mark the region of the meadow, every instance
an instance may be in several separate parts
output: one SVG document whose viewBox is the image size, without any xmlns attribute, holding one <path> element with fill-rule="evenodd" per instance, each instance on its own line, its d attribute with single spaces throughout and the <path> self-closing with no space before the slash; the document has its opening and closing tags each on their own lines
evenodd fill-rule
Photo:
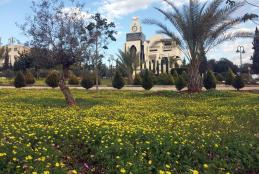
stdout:
<svg viewBox="0 0 259 174">
<path fill-rule="evenodd" d="M 102 91 L 98 94 L 92 91 L 76 90 L 72 91 L 77 99 L 78 106 L 73 108 L 67 108 L 62 95 L 59 90 L 41 90 L 1 89 L 0 94 L 0 174 L 26 173 L 31 174 L 75 174 L 79 173 L 100 174 L 178 174 L 185 173 L 196 174 L 200 173 L 217 174 L 244 173 L 251 174 L 259 172 L 259 94 L 248 93 L 211 91 L 198 94 L 181 94 L 174 92 L 150 92 Z"/>
</svg>

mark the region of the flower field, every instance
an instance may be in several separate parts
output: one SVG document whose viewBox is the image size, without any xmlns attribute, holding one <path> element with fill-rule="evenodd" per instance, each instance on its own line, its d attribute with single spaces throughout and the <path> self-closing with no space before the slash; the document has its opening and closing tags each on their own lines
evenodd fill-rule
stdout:
<svg viewBox="0 0 259 174">
<path fill-rule="evenodd" d="M 123 173 L 128 174 L 173 174 L 188 173 L 192 174 L 205 173 L 212 174 L 243 173 L 252 174 L 259 173 L 259 95 L 250 93 L 224 92 L 207 92 L 191 95 L 172 92 L 133 92 L 101 91 L 99 95 L 94 92 L 89 92 L 77 90 L 73 90 L 79 106 L 74 108 L 67 108 L 61 93 L 57 90 L 19 90 L 8 89 L 0 91 L 0 174 L 24 173 L 39 174 L 74 174 L 78 173 L 109 174 Z"/>
</svg>

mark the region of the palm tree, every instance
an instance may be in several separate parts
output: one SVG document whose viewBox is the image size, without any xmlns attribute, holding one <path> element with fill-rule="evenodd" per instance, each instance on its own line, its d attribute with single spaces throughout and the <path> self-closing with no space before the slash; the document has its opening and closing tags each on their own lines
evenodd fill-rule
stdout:
<svg viewBox="0 0 259 174">
<path fill-rule="evenodd" d="M 224 0 L 214 0 L 210 3 L 207 2 L 203 3 L 198 0 L 189 0 L 189 4 L 183 6 L 181 10 L 173 3 L 167 0 L 162 0 L 168 4 L 171 10 L 164 10 L 160 8 L 156 8 L 165 18 L 167 20 L 171 23 L 177 34 L 172 31 L 167 25 L 157 20 L 149 19 L 144 20 L 145 23 L 158 26 L 160 29 L 158 33 L 166 35 L 175 40 L 183 54 L 188 58 L 190 63 L 189 74 L 188 90 L 191 92 L 197 92 L 201 91 L 202 87 L 202 82 L 199 70 L 201 59 L 209 50 L 218 45 L 226 41 L 230 41 L 240 37 L 251 37 L 253 33 L 247 32 L 230 32 L 229 30 L 234 26 L 243 22 L 241 17 L 233 17 L 233 14 L 245 4 L 243 3 L 236 3 L 231 6 L 224 6 Z"/>
<path fill-rule="evenodd" d="M 139 65 L 139 58 L 138 60 L 139 55 L 137 52 L 136 56 L 133 56 L 129 53 L 131 52 L 124 52 L 121 50 L 119 50 L 118 59 L 118 65 L 127 73 L 128 79 L 128 84 L 132 84 L 133 82 L 133 73 L 135 72 L 136 75 L 137 68 Z"/>
</svg>

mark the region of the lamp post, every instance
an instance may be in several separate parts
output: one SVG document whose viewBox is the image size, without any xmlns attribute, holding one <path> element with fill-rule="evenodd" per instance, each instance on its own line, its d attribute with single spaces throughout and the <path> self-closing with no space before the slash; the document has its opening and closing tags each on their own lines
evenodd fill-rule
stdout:
<svg viewBox="0 0 259 174">
<path fill-rule="evenodd" d="M 250 82 L 251 74 L 251 67 L 249 65 L 248 70 L 248 82 Z"/>
<path fill-rule="evenodd" d="M 242 64 L 242 54 L 245 54 L 245 50 L 244 46 L 241 46 L 241 45 L 237 47 L 237 51 L 235 52 L 240 53 L 240 70 L 241 72 Z"/>
</svg>

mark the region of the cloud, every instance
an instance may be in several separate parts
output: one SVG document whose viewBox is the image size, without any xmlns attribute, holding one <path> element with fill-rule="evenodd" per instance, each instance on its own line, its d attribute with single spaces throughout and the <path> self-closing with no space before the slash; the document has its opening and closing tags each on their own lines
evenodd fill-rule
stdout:
<svg viewBox="0 0 259 174">
<path fill-rule="evenodd" d="M 66 7 L 62 9 L 63 16 L 64 15 L 72 17 L 76 17 L 78 19 L 87 19 L 91 18 L 92 14 L 82 11 L 78 8 L 74 7 Z"/>
<path fill-rule="evenodd" d="M 173 2 L 173 3 L 176 7 L 180 7 L 189 3 L 189 0 L 168 0 L 172 2 Z M 161 7 L 166 10 L 166 9 L 170 9 L 172 8 L 168 5 L 169 4 L 163 1 L 163 2 L 159 4 L 163 4 L 162 5 Z M 209 1 L 207 0 L 200 0 L 200 2 L 204 2 Z M 160 2 L 162 1 L 160 0 L 160 1 L 158 0 Z M 210 1 L 212 0 L 209 0 Z"/>
<path fill-rule="evenodd" d="M 102 0 L 101 2 L 101 6 L 98 10 L 103 14 L 106 14 L 108 18 L 119 18 L 135 12 L 139 10 L 145 9 L 149 7 L 150 5 L 159 0 Z"/>
<path fill-rule="evenodd" d="M 252 43 L 253 39 L 252 38 L 250 39 L 239 39 L 235 41 L 227 42 L 223 43 L 223 44 L 218 46 L 211 50 L 208 54 L 208 59 L 215 59 L 217 60 L 221 58 L 226 58 L 238 65 L 240 65 L 240 54 L 238 53 L 236 53 L 237 47 L 241 45 L 244 46 L 245 50 L 245 54 L 242 54 L 242 57 L 243 63 L 251 63 L 251 57 L 253 54 Z"/>
<path fill-rule="evenodd" d="M 152 4 L 156 4 L 159 6 L 160 6 L 165 9 L 168 8 L 168 4 L 161 0 L 101 0 L 101 3 L 99 4 L 100 8 L 98 9 L 101 13 L 106 14 L 108 18 L 120 18 L 129 14 L 136 12 L 140 10 L 146 9 L 152 5 Z M 176 6 L 181 6 L 189 2 L 189 0 L 178 0 L 174 1 L 171 2 L 174 2 Z M 207 0 L 202 0 L 200 1 L 204 2 Z"/>
<path fill-rule="evenodd" d="M 246 53 L 242 55 L 243 64 L 244 63 L 251 63 L 251 57 L 253 54 L 254 50 L 252 49 L 253 45 L 252 46 L 253 38 L 241 38 L 243 39 L 238 39 L 234 41 L 232 41 L 226 42 L 218 46 L 211 50 L 208 54 L 208 59 L 217 59 L 217 60 L 224 57 L 234 62 L 235 64 L 240 65 L 240 54 L 237 54 L 236 51 L 238 46 L 240 45 L 244 46 Z M 254 33 L 255 29 L 255 25 L 248 23 L 244 23 L 240 25 L 239 25 L 231 30 L 233 33 L 233 31 L 244 32 L 250 32 Z"/>
</svg>

